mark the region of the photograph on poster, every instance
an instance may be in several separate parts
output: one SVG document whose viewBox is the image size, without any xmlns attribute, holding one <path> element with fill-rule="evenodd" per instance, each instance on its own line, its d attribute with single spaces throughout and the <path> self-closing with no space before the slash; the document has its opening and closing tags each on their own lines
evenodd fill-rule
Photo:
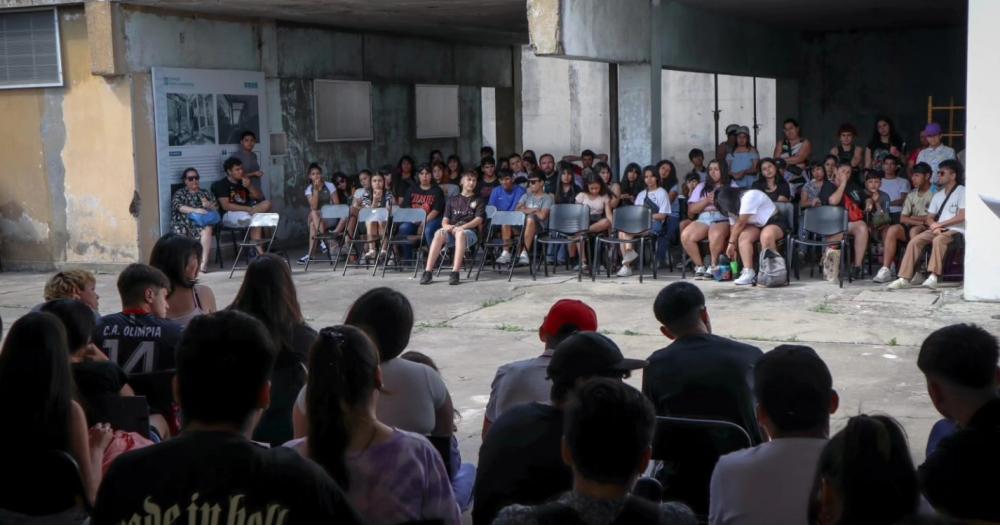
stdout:
<svg viewBox="0 0 1000 525">
<path fill-rule="evenodd" d="M 212 94 L 189 94 L 167 93 L 168 136 L 169 146 L 206 145 L 215 144 L 216 136 L 215 114 L 212 110 L 214 103 Z"/>
<path fill-rule="evenodd" d="M 254 95 L 227 95 L 217 95 L 217 104 L 219 127 L 219 144 L 238 144 L 244 131 L 252 131 L 260 140 L 258 105 L 258 97 Z"/>
</svg>

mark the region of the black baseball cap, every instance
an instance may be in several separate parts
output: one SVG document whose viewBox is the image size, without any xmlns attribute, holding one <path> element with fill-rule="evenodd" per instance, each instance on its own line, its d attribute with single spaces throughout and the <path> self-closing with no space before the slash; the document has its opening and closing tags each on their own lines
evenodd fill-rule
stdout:
<svg viewBox="0 0 1000 525">
<path fill-rule="evenodd" d="M 625 358 L 616 344 L 609 338 L 597 332 L 578 332 L 569 336 L 556 347 L 547 368 L 548 378 L 552 380 L 568 381 L 583 377 L 598 376 L 622 376 L 631 371 L 644 368 L 648 365 L 648 361 Z"/>
<path fill-rule="evenodd" d="M 920 162 L 915 165 L 912 172 L 917 172 L 928 175 L 932 173 L 932 169 L 930 165 L 924 162 Z"/>
</svg>

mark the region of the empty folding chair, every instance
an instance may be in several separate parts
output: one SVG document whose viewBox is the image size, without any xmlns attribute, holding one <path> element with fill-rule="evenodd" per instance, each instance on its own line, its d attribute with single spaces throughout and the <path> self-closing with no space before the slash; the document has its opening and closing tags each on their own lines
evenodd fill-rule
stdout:
<svg viewBox="0 0 1000 525">
<path fill-rule="evenodd" d="M 510 239 L 512 256 L 509 264 L 508 275 L 508 281 L 510 281 L 517 262 L 516 256 L 523 245 L 524 228 L 526 217 L 523 212 L 515 211 L 511 212 L 505 211 L 496 211 L 493 216 L 487 229 L 486 236 L 480 251 L 478 268 L 475 279 L 478 280 L 487 258 L 491 256 L 496 261 L 496 250 L 504 248 L 504 239 L 495 232 L 500 232 L 504 226 L 519 229 L 518 235 Z"/>
<path fill-rule="evenodd" d="M 541 235 L 536 235 L 533 245 L 532 261 L 539 261 L 538 255 L 539 245 L 543 250 L 549 245 L 563 245 L 568 246 L 576 243 L 582 253 L 586 248 L 586 234 L 589 228 L 589 211 L 584 204 L 571 203 L 569 204 L 555 204 L 550 209 L 547 234 Z M 548 276 L 548 261 L 544 256 L 541 261 L 546 277 Z M 578 280 L 582 282 L 582 264 L 578 270 Z M 532 265 L 532 278 L 535 279 L 535 269 Z"/>
<path fill-rule="evenodd" d="M 795 260 L 796 252 L 796 245 L 822 248 L 832 243 L 825 238 L 841 235 L 840 241 L 832 241 L 840 246 L 841 254 L 840 271 L 838 277 L 840 287 L 843 287 L 843 276 L 846 269 L 847 253 L 846 249 L 847 243 L 848 218 L 847 211 L 841 206 L 821 206 L 807 209 L 803 216 L 803 232 L 818 236 L 820 240 L 801 239 L 796 236 L 789 236 L 786 259 L 793 268 L 796 279 L 800 279 L 799 270 Z"/>
<path fill-rule="evenodd" d="M 389 216 L 389 209 L 384 208 L 363 208 L 359 210 L 356 224 L 352 236 L 346 239 L 344 245 L 348 258 L 345 262 L 342 275 L 346 275 L 346 271 L 350 268 L 370 268 L 371 265 L 363 262 L 365 252 L 356 250 L 359 244 L 363 247 L 369 243 L 373 243 L 377 246 L 381 245 L 383 237 L 382 232 L 378 235 L 374 235 L 367 231 L 367 226 L 364 234 L 359 234 L 363 224 L 374 223 L 387 224 Z M 349 263 L 351 255 L 357 255 L 358 262 L 354 264 Z M 377 266 L 377 260 L 371 263 Z M 380 252 L 376 249 L 376 256 Z"/>
<path fill-rule="evenodd" d="M 246 228 L 243 240 L 237 244 L 237 250 L 235 260 L 229 276 L 230 279 L 239 265 L 240 257 L 245 250 L 251 249 L 260 250 L 260 245 L 264 244 L 263 253 L 269 252 L 275 240 L 280 219 L 279 213 L 258 213 L 253 215 L 249 223 Z M 250 240 L 251 233 L 254 228 L 271 228 L 271 234 L 268 239 L 254 240 Z M 249 251 L 247 263 L 249 263 Z"/>
<path fill-rule="evenodd" d="M 323 233 L 314 235 L 314 240 L 310 245 L 305 264 L 304 271 L 308 271 L 311 262 L 323 260 L 314 257 L 316 248 L 321 242 L 326 243 L 327 247 L 326 253 L 328 262 L 333 266 L 333 271 L 336 271 L 339 259 L 343 251 L 346 227 L 338 234 L 334 229 L 326 228 Z M 349 220 L 350 214 L 350 206 L 345 204 L 339 204 L 335 205 L 329 204 L 321 207 L 320 212 L 321 220 L 325 223 L 334 221 L 338 221 L 337 227 L 340 225 L 339 221 L 345 221 Z M 333 254 L 334 250 L 327 241 L 337 244 L 336 255 Z"/>
<path fill-rule="evenodd" d="M 392 211 L 391 221 L 376 259 L 375 271 L 377 271 L 380 259 L 382 266 L 382 277 L 384 278 L 391 256 L 394 261 L 394 266 L 398 269 L 403 268 L 403 261 L 398 248 L 405 245 L 413 246 L 413 237 L 417 237 L 416 255 L 414 261 L 414 279 L 419 271 L 424 238 L 423 231 L 426 224 L 426 211 L 422 208 L 397 208 Z M 420 225 L 415 235 L 399 235 L 399 226 L 407 223 L 419 223 Z"/>
<path fill-rule="evenodd" d="M 654 256 L 653 271 L 653 278 L 657 279 L 657 266 L 655 258 L 657 238 L 651 233 L 651 210 L 645 206 L 623 206 L 614 210 L 611 230 L 607 236 L 599 236 L 595 237 L 594 254 L 600 253 L 601 244 L 616 247 L 624 245 L 638 246 L 639 283 L 643 282 L 643 278 L 645 258 L 645 246 L 648 242 L 652 248 L 651 252 Z M 605 265 L 607 277 L 610 277 L 611 250 L 606 250 L 605 255 Z M 617 236 L 619 232 L 633 235 L 632 239 L 621 239 Z M 592 280 L 596 281 L 596 270 L 592 274 Z"/>
</svg>

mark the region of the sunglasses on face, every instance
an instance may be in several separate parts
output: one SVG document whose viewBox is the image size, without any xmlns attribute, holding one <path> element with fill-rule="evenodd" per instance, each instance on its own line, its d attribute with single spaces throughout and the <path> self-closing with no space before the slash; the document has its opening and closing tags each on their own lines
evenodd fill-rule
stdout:
<svg viewBox="0 0 1000 525">
<path fill-rule="evenodd" d="M 195 181 L 200 180 L 200 176 L 189 176 L 185 178 L 188 181 Z"/>
</svg>

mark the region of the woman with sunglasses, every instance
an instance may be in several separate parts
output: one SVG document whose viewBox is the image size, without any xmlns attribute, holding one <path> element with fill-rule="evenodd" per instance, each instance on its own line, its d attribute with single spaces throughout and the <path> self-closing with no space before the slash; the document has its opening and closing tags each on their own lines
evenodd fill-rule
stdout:
<svg viewBox="0 0 1000 525">
<path fill-rule="evenodd" d="M 219 221 L 218 204 L 212 193 L 200 187 L 200 175 L 195 168 L 191 167 L 184 170 L 182 177 L 184 185 L 173 194 L 171 202 L 171 219 L 170 224 L 171 230 L 175 233 L 199 240 L 202 247 L 203 256 L 201 260 L 200 269 L 201 274 L 207 272 L 207 264 L 211 259 L 213 228 Z M 214 212 L 214 222 L 211 220 Z"/>
</svg>

